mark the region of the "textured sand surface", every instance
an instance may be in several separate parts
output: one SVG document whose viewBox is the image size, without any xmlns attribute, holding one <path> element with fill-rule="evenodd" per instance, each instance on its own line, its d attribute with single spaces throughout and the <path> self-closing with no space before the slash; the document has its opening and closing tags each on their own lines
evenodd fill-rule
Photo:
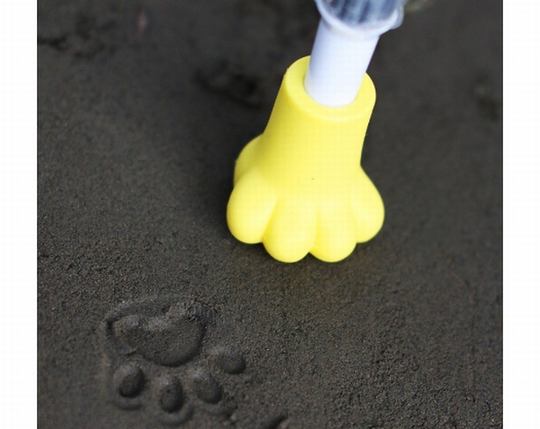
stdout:
<svg viewBox="0 0 540 429">
<path fill-rule="evenodd" d="M 43 0 L 39 1 L 39 360 L 39 420 L 41 428 L 153 428 L 168 424 L 188 428 L 485 428 L 502 426 L 501 149 L 501 5 L 499 1 L 438 0 L 415 3 L 402 28 L 383 37 L 369 71 L 379 95 L 365 145 L 363 165 L 383 195 L 388 215 L 382 233 L 340 264 L 324 264 L 311 257 L 291 266 L 273 261 L 260 246 L 246 246 L 232 239 L 225 224 L 225 206 L 231 187 L 234 159 L 245 143 L 264 128 L 284 69 L 297 58 L 309 53 L 318 17 L 310 0 L 115 1 Z"/>
</svg>

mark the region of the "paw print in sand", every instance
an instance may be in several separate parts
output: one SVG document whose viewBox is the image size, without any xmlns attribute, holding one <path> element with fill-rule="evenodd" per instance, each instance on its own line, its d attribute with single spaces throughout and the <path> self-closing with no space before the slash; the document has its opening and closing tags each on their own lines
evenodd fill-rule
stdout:
<svg viewBox="0 0 540 429">
<path fill-rule="evenodd" d="M 216 416 L 228 416 L 235 410 L 236 404 L 223 387 L 221 381 L 242 373 L 245 368 L 245 360 L 240 352 L 229 346 L 213 346 L 208 331 L 213 319 L 212 312 L 205 306 L 196 302 L 179 302 L 163 299 L 158 299 L 123 306 L 108 315 L 102 325 L 102 336 L 104 351 L 103 381 L 107 395 L 118 407 L 128 410 L 144 410 L 145 414 L 164 424 L 178 425 L 191 419 L 197 410 Z"/>
<path fill-rule="evenodd" d="M 309 59 L 304 58 L 292 65 L 286 73 L 268 124 L 263 134 L 252 141 L 244 148 L 237 160 L 234 177 L 234 188 L 227 207 L 227 221 L 232 234 L 241 241 L 247 243 L 262 243 L 273 257 L 283 262 L 294 262 L 300 260 L 309 252 L 323 261 L 332 262 L 342 260 L 354 250 L 356 244 L 370 240 L 381 229 L 384 218 L 384 206 L 379 193 L 360 165 L 363 140 L 375 101 L 375 90 L 370 78 L 366 75 L 357 99 L 350 105 L 338 108 L 329 108 L 318 104 L 306 94 L 302 83 Z"/>
</svg>

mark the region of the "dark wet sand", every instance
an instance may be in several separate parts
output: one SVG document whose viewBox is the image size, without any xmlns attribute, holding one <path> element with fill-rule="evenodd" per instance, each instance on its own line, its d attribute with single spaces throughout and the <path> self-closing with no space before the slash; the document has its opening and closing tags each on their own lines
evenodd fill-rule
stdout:
<svg viewBox="0 0 540 429">
<path fill-rule="evenodd" d="M 408 15 L 403 27 L 383 38 L 369 71 L 378 90 L 378 100 L 366 140 L 363 164 L 383 195 L 388 215 L 382 233 L 340 264 L 324 264 L 311 257 L 291 266 L 273 261 L 260 246 L 246 246 L 232 239 L 225 224 L 225 206 L 231 186 L 234 159 L 246 142 L 264 128 L 284 69 L 309 51 L 318 19 L 312 1 L 82 1 L 39 1 L 39 422 L 41 428 L 155 428 L 169 418 L 174 427 L 195 428 L 485 428 L 502 426 L 501 149 L 501 5 L 499 1 L 437 0 L 432 6 Z"/>
</svg>

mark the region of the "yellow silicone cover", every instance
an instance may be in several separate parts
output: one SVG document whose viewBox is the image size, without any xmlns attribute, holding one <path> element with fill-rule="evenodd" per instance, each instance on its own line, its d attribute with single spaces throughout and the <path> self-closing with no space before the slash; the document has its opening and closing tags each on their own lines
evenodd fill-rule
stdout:
<svg viewBox="0 0 540 429">
<path fill-rule="evenodd" d="M 308 56 L 293 63 L 286 72 L 268 123 L 263 133 L 244 147 L 236 163 L 234 175 L 234 187 L 227 206 L 227 220 L 230 231 L 239 240 L 246 243 L 263 243 L 269 254 L 281 262 L 297 262 L 309 252 L 325 262 L 337 262 L 351 254 L 356 244 L 370 240 L 381 230 L 384 218 L 384 206 L 379 193 L 360 165 L 362 147 L 366 131 L 376 98 L 374 85 L 366 73 L 358 95 L 352 103 L 344 107 L 332 108 L 320 105 L 307 94 L 304 88 L 304 79 L 309 62 Z"/>
</svg>

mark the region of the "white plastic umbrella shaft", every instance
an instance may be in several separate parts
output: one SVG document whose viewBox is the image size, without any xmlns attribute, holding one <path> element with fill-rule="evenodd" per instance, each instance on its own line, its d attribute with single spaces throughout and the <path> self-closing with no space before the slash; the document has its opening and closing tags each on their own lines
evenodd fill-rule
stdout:
<svg viewBox="0 0 540 429">
<path fill-rule="evenodd" d="M 355 99 L 377 44 L 379 37 L 374 35 L 370 38 L 352 37 L 339 31 L 335 31 L 321 18 L 311 56 L 309 67 L 305 81 L 305 87 L 309 95 L 319 103 L 331 107 L 337 107 L 349 104 Z"/>
</svg>

